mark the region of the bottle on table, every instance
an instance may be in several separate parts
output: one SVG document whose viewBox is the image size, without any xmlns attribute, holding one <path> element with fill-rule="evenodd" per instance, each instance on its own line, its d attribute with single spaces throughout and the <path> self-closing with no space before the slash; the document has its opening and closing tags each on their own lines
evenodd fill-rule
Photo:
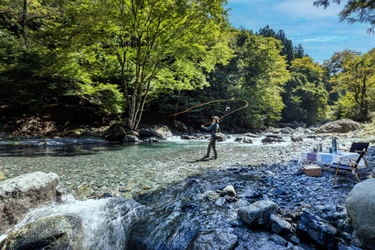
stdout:
<svg viewBox="0 0 375 250">
<path fill-rule="evenodd" d="M 333 137 L 332 140 L 332 150 L 334 154 L 337 154 L 337 142 L 336 137 Z"/>
</svg>

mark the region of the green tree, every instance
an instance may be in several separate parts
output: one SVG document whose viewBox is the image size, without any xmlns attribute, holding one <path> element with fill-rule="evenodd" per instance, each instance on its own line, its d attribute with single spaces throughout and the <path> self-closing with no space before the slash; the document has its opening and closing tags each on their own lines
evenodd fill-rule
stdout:
<svg viewBox="0 0 375 250">
<path fill-rule="evenodd" d="M 0 11 L 1 15 L 0 24 L 0 85 L 3 90 L 2 101 L 12 104 L 26 104 L 32 108 L 37 107 L 44 103 L 58 92 L 54 86 L 52 78 L 53 74 L 45 74 L 44 68 L 48 67 L 55 62 L 50 53 L 51 50 L 46 46 L 44 33 L 60 14 L 58 1 L 38 0 L 0 0 Z"/>
<path fill-rule="evenodd" d="M 370 93 L 373 93 L 375 86 L 375 51 L 374 49 L 363 55 L 359 52 L 348 50 L 334 54 L 330 61 L 335 73 L 333 75 L 331 80 L 334 85 L 334 91 L 339 92 L 339 99 L 337 103 L 337 118 L 344 117 L 351 118 L 360 121 L 368 121 L 370 117 L 370 111 L 369 107 L 374 105 Z"/>
<path fill-rule="evenodd" d="M 371 0 L 365 1 L 367 0 L 349 0 L 345 5 L 343 9 L 339 14 L 341 21 L 347 21 L 351 24 L 356 22 L 365 23 L 370 23 L 370 27 L 367 31 L 371 34 L 375 34 L 375 1 Z M 329 7 L 331 2 L 337 4 L 341 4 L 342 0 L 317 0 L 313 2 L 313 6 L 322 6 L 325 8 Z"/>
<path fill-rule="evenodd" d="M 301 58 L 305 55 L 304 50 L 301 44 L 300 44 L 296 47 L 293 46 L 293 42 L 289 39 L 286 36 L 283 30 L 279 30 L 276 34 L 268 25 L 264 28 L 261 29 L 256 33 L 265 37 L 272 37 L 277 39 L 281 41 L 283 46 L 282 51 L 279 53 L 283 56 L 285 56 L 288 64 L 288 66 L 290 66 L 292 61 L 296 58 Z"/>
<path fill-rule="evenodd" d="M 223 35 L 228 26 L 226 12 L 222 6 L 227 2 L 223 0 L 193 0 L 174 1 L 144 0 L 139 1 L 131 0 L 110 0 L 70 2 L 69 11 L 74 23 L 69 30 L 70 36 L 73 40 L 73 47 L 93 56 L 90 60 L 86 57 L 84 63 L 86 68 L 90 66 L 94 68 L 105 67 L 109 75 L 115 76 L 111 81 L 119 86 L 126 101 L 126 126 L 131 129 L 137 129 L 143 113 L 146 102 L 152 93 L 157 93 L 164 90 L 201 88 L 208 85 L 203 73 L 211 71 L 216 63 L 224 62 L 229 59 L 231 55 Z M 82 85 L 81 91 L 76 94 L 85 94 L 85 89 Z M 96 84 L 99 83 L 87 81 L 82 84 Z"/>
<path fill-rule="evenodd" d="M 298 58 L 293 61 L 290 69 L 291 73 L 291 80 L 286 83 L 285 87 L 285 91 L 283 94 L 283 99 L 286 106 L 283 112 L 283 118 L 285 122 L 288 122 L 296 120 L 305 122 L 310 125 L 327 118 L 328 102 L 328 93 L 325 87 L 323 79 L 324 73 L 324 68 L 317 63 L 314 63 L 311 58 L 306 56 L 302 58 Z"/>
<path fill-rule="evenodd" d="M 299 46 L 294 47 L 295 54 L 295 58 L 304 58 L 302 57 L 306 56 L 303 48 L 301 44 L 297 45 Z"/>
<path fill-rule="evenodd" d="M 221 124 L 223 129 L 245 128 L 258 129 L 271 124 L 280 119 L 283 105 L 280 93 L 283 89 L 283 85 L 289 78 L 289 72 L 286 68 L 286 57 L 279 55 L 283 47 L 280 41 L 272 37 L 264 37 L 255 34 L 251 31 L 243 29 L 232 29 L 229 35 L 230 46 L 234 51 L 234 55 L 228 64 L 217 64 L 214 69 L 207 76 L 210 86 L 205 87 L 201 90 L 189 91 L 184 91 L 180 98 L 180 111 L 198 104 L 204 103 L 216 100 L 228 100 L 225 102 L 215 102 L 203 107 L 192 110 L 187 115 L 183 114 L 177 119 L 193 123 L 214 115 L 225 116 Z M 225 115 L 244 106 L 244 102 L 240 100 L 246 100 L 249 104 L 247 108 L 232 113 L 228 116 Z M 169 107 L 169 114 L 175 111 Z M 163 107 L 167 106 L 163 99 Z"/>
<path fill-rule="evenodd" d="M 266 124 L 271 124 L 281 118 L 281 112 L 284 106 L 280 93 L 282 92 L 283 86 L 290 76 L 286 68 L 286 64 L 285 57 L 280 55 L 280 53 L 283 47 L 281 41 L 271 37 L 258 36 L 249 31 L 241 30 L 237 36 L 236 55 L 233 59 L 238 68 L 239 80 L 238 84 L 232 86 L 229 90 L 233 97 L 239 97 L 248 100 L 249 104 L 249 108 L 245 109 L 241 118 L 245 126 L 253 128 L 258 128 Z"/>
<path fill-rule="evenodd" d="M 30 38 L 33 38 L 36 32 L 40 31 L 41 29 L 45 28 L 46 24 L 52 21 L 61 14 L 59 6 L 60 1 L 52 0 L 0 0 L 0 12 L 2 15 L 0 22 L 1 28 L 10 32 L 17 37 L 22 37 L 24 46 L 27 50 L 30 46 L 34 46 L 37 44 L 35 42 L 30 44 Z"/>
</svg>

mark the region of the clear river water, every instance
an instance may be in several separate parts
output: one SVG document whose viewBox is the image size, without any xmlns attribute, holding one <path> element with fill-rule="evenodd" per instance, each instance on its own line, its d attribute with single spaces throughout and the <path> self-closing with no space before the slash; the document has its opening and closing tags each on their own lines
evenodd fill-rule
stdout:
<svg viewBox="0 0 375 250">
<path fill-rule="evenodd" d="M 166 142 L 135 145 L 114 144 L 105 146 L 83 145 L 64 147 L 22 147 L 16 148 L 0 147 L 0 172 L 8 178 L 35 171 L 54 172 L 60 177 L 60 189 L 66 193 L 62 203 L 54 204 L 33 211 L 14 228 L 19 228 L 36 219 L 60 213 L 74 213 L 81 217 L 85 232 L 84 249 L 185 249 L 197 232 L 220 231 L 222 235 L 235 235 L 239 238 L 241 249 L 283 249 L 269 241 L 266 232 L 251 232 L 239 222 L 236 210 L 242 203 L 229 208 L 215 205 L 214 192 L 230 184 L 251 182 L 258 178 L 245 169 L 242 174 L 238 174 L 242 169 L 267 163 L 284 163 L 288 160 L 297 158 L 298 153 L 284 157 L 268 159 L 263 147 L 272 148 L 274 155 L 284 155 L 285 149 L 292 143 L 286 138 L 286 142 L 264 146 L 261 142 L 262 137 L 253 139 L 253 144 L 241 144 L 234 142 L 234 138 L 217 144 L 220 159 L 207 161 L 200 160 L 206 152 L 208 140 L 182 140 L 176 137 L 171 137 Z M 133 239 L 129 241 L 128 234 L 129 229 L 124 222 L 122 213 L 123 199 L 112 198 L 102 199 L 85 199 L 91 194 L 101 195 L 106 193 L 118 197 L 131 198 L 150 209 L 150 218 L 146 223 L 138 225 L 134 232 Z M 7 236 L 2 234 L 0 240 Z"/>
</svg>

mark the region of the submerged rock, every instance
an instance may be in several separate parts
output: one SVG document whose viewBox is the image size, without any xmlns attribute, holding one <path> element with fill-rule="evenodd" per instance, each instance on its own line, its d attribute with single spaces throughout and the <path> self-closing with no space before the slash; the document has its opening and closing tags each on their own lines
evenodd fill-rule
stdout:
<svg viewBox="0 0 375 250">
<path fill-rule="evenodd" d="M 68 249 L 77 250 L 82 249 L 83 229 L 81 220 L 78 216 L 72 215 L 58 215 L 44 218 L 43 218 L 28 224 L 24 227 L 17 231 L 10 233 L 7 238 L 0 243 L 0 249 L 50 249 L 59 250 Z"/>
</svg>

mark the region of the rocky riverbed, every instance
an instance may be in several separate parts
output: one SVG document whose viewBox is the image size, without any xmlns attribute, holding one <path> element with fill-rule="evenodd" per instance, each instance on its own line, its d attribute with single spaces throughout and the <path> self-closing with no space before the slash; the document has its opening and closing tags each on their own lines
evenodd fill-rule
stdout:
<svg viewBox="0 0 375 250">
<path fill-rule="evenodd" d="M 176 208 L 176 201 L 179 201 L 179 213 L 194 211 L 195 217 L 204 220 L 205 213 L 214 216 L 208 210 L 223 208 L 230 212 L 225 218 L 227 224 L 233 227 L 229 232 L 238 238 L 235 249 L 284 249 L 277 243 L 270 243 L 268 234 L 260 231 L 250 234 L 232 213 L 241 206 L 245 206 L 259 200 L 269 200 L 277 203 L 280 209 L 279 213 L 293 224 L 301 214 L 303 209 L 307 209 L 330 221 L 338 228 L 345 226 L 345 199 L 352 188 L 357 182 L 352 174 L 341 175 L 336 185 L 332 185 L 334 173 L 328 166 L 322 166 L 322 177 L 312 177 L 304 175 L 301 171 L 302 164 L 298 162 L 301 152 L 308 151 L 319 142 L 323 144 L 323 149 L 327 149 L 331 142 L 331 135 L 326 134 L 316 135 L 312 133 L 299 134 L 302 140 L 292 140 L 290 134 L 283 134 L 284 142 L 253 145 L 246 143 L 233 143 L 239 138 L 254 138 L 249 135 L 231 135 L 232 143 L 224 142 L 217 145 L 219 158 L 215 160 L 201 160 L 206 150 L 207 140 L 199 136 L 194 147 L 182 147 L 177 150 L 169 150 L 157 152 L 157 148 L 150 147 L 148 152 L 129 148 L 114 146 L 104 154 L 103 148 L 82 150 L 74 156 L 60 154 L 15 156 L 9 152 L 3 152 L 0 161 L 0 180 L 31 172 L 39 171 L 56 173 L 60 178 L 60 191 L 73 194 L 78 199 L 97 198 L 105 194 L 109 196 L 132 198 L 151 207 L 157 211 Z M 236 202 L 218 198 L 217 192 L 228 185 L 232 185 L 237 193 Z M 371 178 L 371 171 L 374 166 L 375 150 L 371 145 L 366 157 L 372 168 L 359 170 L 361 179 Z M 354 133 L 338 135 L 341 149 L 349 148 L 352 142 L 363 140 Z M 345 235 L 340 238 L 343 243 L 350 245 L 350 235 Z M 152 226 L 140 231 L 138 235 L 151 234 Z M 132 243 L 134 247 L 143 239 L 135 237 Z M 300 244 L 304 249 L 314 249 L 314 245 Z M 212 219 L 206 223 L 219 223 L 219 221 Z M 154 220 L 155 226 L 160 222 L 160 217 Z M 366 138 L 367 141 L 375 142 L 374 138 Z M 291 248 L 293 244 L 289 243 L 284 248 Z M 153 239 L 148 239 L 150 247 Z M 250 245 L 249 239 L 254 240 Z"/>
</svg>

